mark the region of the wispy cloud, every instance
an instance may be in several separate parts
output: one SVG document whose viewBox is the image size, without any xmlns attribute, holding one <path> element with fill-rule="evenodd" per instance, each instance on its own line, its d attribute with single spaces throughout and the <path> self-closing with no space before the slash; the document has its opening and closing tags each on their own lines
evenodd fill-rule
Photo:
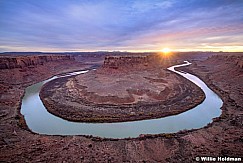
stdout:
<svg viewBox="0 0 243 163">
<path fill-rule="evenodd" d="M 239 38 L 243 38 L 243 2 L 240 0 L 228 1 L 230 0 L 192 0 L 188 1 L 170 0 L 163 1 L 157 0 L 152 1 L 146 0 L 125 1 L 113 0 L 103 0 L 105 1 L 91 0 L 75 1 L 73 0 L 45 1 L 23 0 L 25 1 L 14 0 L 9 1 L 0 1 L 1 10 L 0 15 L 0 51 L 14 51 L 18 50 L 25 51 L 56 51 L 81 50 L 83 51 L 90 50 L 156 50 L 168 46 L 177 49 L 183 48 L 188 49 L 200 48 L 213 46 L 221 47 L 226 46 L 241 46 L 242 44 Z M 221 40 L 211 38 L 223 38 L 229 38 Z M 233 41 L 234 45 L 229 41 Z"/>
</svg>

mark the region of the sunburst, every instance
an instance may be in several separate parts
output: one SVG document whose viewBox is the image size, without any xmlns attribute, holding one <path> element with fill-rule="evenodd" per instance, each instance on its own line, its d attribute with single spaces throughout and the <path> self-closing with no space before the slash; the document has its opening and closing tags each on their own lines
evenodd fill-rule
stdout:
<svg viewBox="0 0 243 163">
<path fill-rule="evenodd" d="M 168 54 L 172 51 L 171 50 L 170 48 L 164 48 L 160 51 L 163 52 L 164 54 Z"/>
</svg>

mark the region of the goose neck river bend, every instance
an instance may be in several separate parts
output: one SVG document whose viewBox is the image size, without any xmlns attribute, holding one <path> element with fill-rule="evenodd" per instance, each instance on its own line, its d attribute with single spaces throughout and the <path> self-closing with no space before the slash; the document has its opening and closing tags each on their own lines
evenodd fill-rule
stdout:
<svg viewBox="0 0 243 163">
<path fill-rule="evenodd" d="M 128 122 L 112 123 L 87 123 L 71 122 L 60 118 L 56 116 L 51 114 L 47 111 L 39 97 L 39 93 L 41 88 L 43 84 L 54 79 L 62 77 L 76 75 L 88 72 L 88 70 L 84 71 L 74 72 L 67 74 L 64 76 L 55 76 L 49 79 L 36 84 L 30 86 L 26 88 L 24 96 L 22 100 L 21 113 L 24 116 L 29 129 L 36 133 L 48 135 L 91 135 L 100 137 L 111 138 L 121 138 L 136 137 L 142 134 L 148 134 L 171 133 L 177 132 L 181 130 L 188 129 L 195 129 L 200 128 L 205 126 L 212 121 L 213 118 L 220 116 L 221 112 L 220 108 L 223 104 L 223 103 L 219 96 L 210 89 L 207 86 L 204 82 L 197 77 L 188 73 L 183 73 L 175 70 L 174 68 L 184 66 L 192 64 L 186 61 L 184 64 L 176 65 L 167 69 L 178 74 L 184 77 L 194 83 L 202 89 L 205 94 L 206 98 L 203 102 L 192 109 L 182 113 L 175 115 L 157 119 L 144 120 Z"/>
</svg>

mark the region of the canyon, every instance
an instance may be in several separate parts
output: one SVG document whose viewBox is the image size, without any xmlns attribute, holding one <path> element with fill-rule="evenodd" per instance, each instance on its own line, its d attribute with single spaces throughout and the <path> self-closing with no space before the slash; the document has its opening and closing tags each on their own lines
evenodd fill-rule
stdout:
<svg viewBox="0 0 243 163">
<path fill-rule="evenodd" d="M 209 53 L 206 58 L 204 53 L 189 54 L 191 55 L 178 55 L 175 62 L 181 62 L 186 59 L 194 64 L 184 68 L 177 68 L 182 71 L 189 72 L 198 76 L 215 92 L 222 98 L 224 102 L 221 116 L 213 119 L 213 122 L 200 129 L 185 130 L 175 133 L 168 134 L 142 135 L 136 138 L 116 139 L 109 139 L 90 136 L 51 136 L 35 134 L 30 131 L 25 124 L 24 118 L 19 112 L 24 91 L 26 87 L 32 84 L 48 78 L 54 75 L 76 70 L 91 69 L 92 65 L 78 62 L 71 60 L 65 60 L 61 62 L 46 62 L 42 65 L 19 68 L 1 69 L 0 78 L 1 89 L 0 108 L 0 160 L 4 162 L 105 162 L 194 162 L 196 157 L 201 156 L 210 156 L 215 157 L 219 156 L 232 157 L 242 157 L 243 139 L 243 117 L 242 84 L 243 78 L 242 61 L 243 63 L 242 53 Z M 106 68 L 101 72 L 101 75 L 107 73 Z M 115 68 L 114 72 L 120 70 Z M 146 66 L 141 66 L 142 69 Z"/>
<path fill-rule="evenodd" d="M 204 100 L 205 96 L 201 89 L 192 83 L 182 77 L 171 72 L 170 72 L 164 68 L 170 63 L 164 64 L 163 55 L 155 55 L 145 56 L 136 55 L 132 56 L 109 56 L 105 57 L 103 66 L 94 71 L 92 71 L 69 78 L 56 79 L 45 84 L 41 89 L 40 96 L 48 111 L 55 115 L 72 121 L 91 122 L 113 122 L 130 121 L 163 117 L 165 116 L 177 114 L 190 109 L 201 103 Z"/>
</svg>

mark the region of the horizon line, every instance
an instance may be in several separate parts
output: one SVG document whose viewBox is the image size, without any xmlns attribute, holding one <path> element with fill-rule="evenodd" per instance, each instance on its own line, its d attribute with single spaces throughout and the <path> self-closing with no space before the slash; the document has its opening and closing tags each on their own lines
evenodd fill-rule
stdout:
<svg viewBox="0 0 243 163">
<path fill-rule="evenodd" d="M 129 51 L 110 50 L 100 50 L 96 51 L 8 51 L 0 52 L 0 54 L 9 53 L 97 53 L 101 52 L 116 53 L 114 52 L 121 53 L 160 53 L 163 51 L 159 50 L 136 51 L 133 50 Z M 174 50 L 170 51 L 173 53 L 182 52 L 210 52 L 215 53 L 219 52 L 224 53 L 239 53 L 243 52 L 243 51 L 217 51 L 203 50 L 205 51 L 199 50 L 191 50 L 185 51 L 175 50 L 173 51 Z"/>
</svg>

